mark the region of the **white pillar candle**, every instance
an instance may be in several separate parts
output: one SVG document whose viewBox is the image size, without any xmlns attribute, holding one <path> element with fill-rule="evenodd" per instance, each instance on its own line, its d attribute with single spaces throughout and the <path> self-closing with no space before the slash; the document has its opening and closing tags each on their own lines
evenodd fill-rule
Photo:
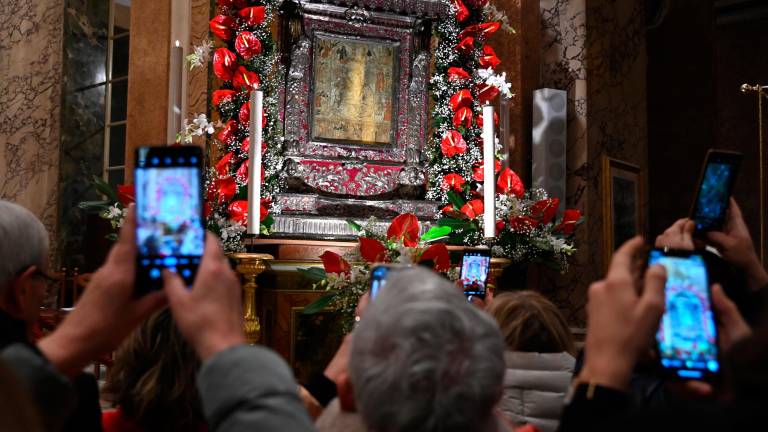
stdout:
<svg viewBox="0 0 768 432">
<path fill-rule="evenodd" d="M 184 63 L 184 50 L 179 40 L 176 40 L 174 46 L 171 47 L 171 52 L 169 72 L 169 109 L 168 132 L 168 142 L 172 143 L 176 141 L 176 135 L 182 130 L 182 110 Z"/>
<path fill-rule="evenodd" d="M 249 136 L 250 143 L 249 150 L 249 169 L 248 192 L 248 210 L 247 233 L 258 236 L 260 229 L 260 211 L 262 156 L 261 152 L 262 144 L 262 132 L 263 92 L 259 90 L 251 91 L 250 102 L 250 113 Z"/>
<path fill-rule="evenodd" d="M 482 136 L 483 140 L 484 180 L 483 194 L 484 198 L 484 238 L 493 238 L 496 236 L 495 229 L 495 175 L 494 171 L 495 163 L 495 157 L 494 116 L 494 107 L 487 103 L 483 108 L 483 132 Z"/>
</svg>

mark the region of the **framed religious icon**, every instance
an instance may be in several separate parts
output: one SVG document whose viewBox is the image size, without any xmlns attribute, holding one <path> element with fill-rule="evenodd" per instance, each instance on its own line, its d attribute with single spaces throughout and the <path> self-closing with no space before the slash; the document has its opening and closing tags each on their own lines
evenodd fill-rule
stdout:
<svg viewBox="0 0 768 432">
<path fill-rule="evenodd" d="M 396 125 L 393 119 L 397 108 L 397 95 L 399 42 L 379 39 L 354 39 L 317 31 L 314 42 L 312 116 L 311 125 L 313 141 L 366 145 L 394 145 Z"/>
<path fill-rule="evenodd" d="M 637 235 L 642 234 L 644 225 L 642 207 L 643 188 L 642 183 L 642 171 L 640 167 L 623 161 L 604 156 L 602 165 L 603 195 L 604 247 L 604 264 L 607 268 L 612 253 L 628 240 Z"/>
</svg>

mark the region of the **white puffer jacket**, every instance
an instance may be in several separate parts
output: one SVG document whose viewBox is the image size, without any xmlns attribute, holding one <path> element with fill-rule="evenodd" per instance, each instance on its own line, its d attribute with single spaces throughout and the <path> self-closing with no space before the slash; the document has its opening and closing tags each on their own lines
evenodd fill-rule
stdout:
<svg viewBox="0 0 768 432">
<path fill-rule="evenodd" d="M 500 405 L 501 410 L 517 425 L 531 423 L 543 432 L 553 432 L 557 429 L 564 402 L 564 398 L 569 387 L 573 371 L 575 361 L 574 357 L 565 352 L 559 353 L 536 353 L 505 351 L 505 361 L 507 368 L 504 380 L 504 393 Z"/>
</svg>

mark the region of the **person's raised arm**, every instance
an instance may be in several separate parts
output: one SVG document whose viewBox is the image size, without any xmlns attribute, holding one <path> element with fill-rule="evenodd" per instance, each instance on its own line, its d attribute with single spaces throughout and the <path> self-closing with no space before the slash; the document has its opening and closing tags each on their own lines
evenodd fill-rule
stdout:
<svg viewBox="0 0 768 432">
<path fill-rule="evenodd" d="M 664 311 L 664 286 L 666 279 L 666 272 L 663 266 L 655 265 L 646 270 L 642 293 L 638 293 L 636 289 L 638 282 L 633 274 L 634 259 L 643 248 L 643 238 L 636 237 L 623 245 L 614 255 L 606 278 L 591 285 L 588 292 L 587 312 L 588 316 L 584 367 L 577 378 L 579 382 L 595 384 L 619 390 L 625 390 L 635 364 L 641 353 L 647 349 Z"/>
<path fill-rule="evenodd" d="M 707 232 L 707 239 L 716 246 L 723 258 L 743 271 L 746 275 L 749 288 L 755 291 L 768 286 L 768 274 L 762 264 L 755 250 L 749 230 L 744 220 L 740 209 L 735 200 L 731 197 L 729 211 L 722 232 Z"/>
<path fill-rule="evenodd" d="M 154 292 L 140 298 L 134 298 L 135 265 L 137 252 L 135 242 L 135 210 L 132 205 L 128 210 L 117 242 L 112 248 L 105 263 L 94 275 L 74 309 L 63 321 L 54 332 L 40 341 L 37 346 L 55 368 L 66 375 L 72 376 L 80 373 L 85 366 L 100 356 L 113 350 L 142 322 L 153 313 L 165 305 L 165 295 L 161 292 Z"/>
</svg>

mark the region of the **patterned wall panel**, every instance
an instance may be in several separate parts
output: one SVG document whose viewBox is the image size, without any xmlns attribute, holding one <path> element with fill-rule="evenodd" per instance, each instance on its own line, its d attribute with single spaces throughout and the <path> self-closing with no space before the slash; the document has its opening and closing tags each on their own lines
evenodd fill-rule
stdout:
<svg viewBox="0 0 768 432">
<path fill-rule="evenodd" d="M 62 17 L 65 0 L 4 0 L 0 6 L 0 52 L 0 198 L 16 202 L 28 208 L 41 218 L 51 234 L 54 250 L 57 215 L 61 87 L 62 49 Z"/>
</svg>

